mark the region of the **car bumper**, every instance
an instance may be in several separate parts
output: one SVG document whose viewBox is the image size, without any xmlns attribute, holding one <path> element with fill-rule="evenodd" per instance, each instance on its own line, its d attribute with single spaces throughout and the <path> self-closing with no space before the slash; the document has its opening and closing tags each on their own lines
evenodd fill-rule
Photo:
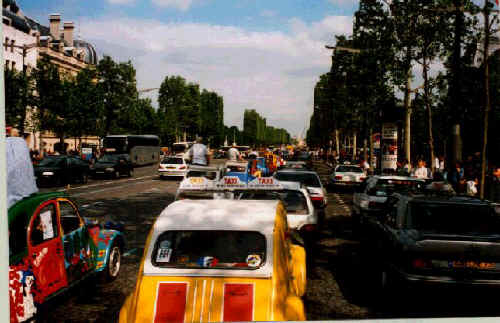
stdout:
<svg viewBox="0 0 500 323">
<path fill-rule="evenodd" d="M 408 273 L 400 269 L 393 268 L 392 270 L 398 279 L 400 281 L 408 285 L 417 287 L 420 286 L 477 286 L 500 287 L 500 274 L 498 274 L 498 278 L 494 279 L 468 278 L 459 278 L 452 276 L 448 276 L 444 275 L 440 276 L 434 275 L 425 275 Z"/>
<path fill-rule="evenodd" d="M 176 176 L 174 177 L 184 176 L 188 172 L 185 170 L 158 170 L 158 172 L 159 176 L 163 177 Z"/>
<path fill-rule="evenodd" d="M 300 231 L 307 226 L 310 228 L 311 226 L 315 228 L 317 227 L 317 217 L 313 215 L 297 215 L 289 214 L 288 213 L 287 218 L 288 228 Z"/>
<path fill-rule="evenodd" d="M 361 184 L 363 182 L 359 181 L 336 181 L 332 180 L 330 181 L 331 185 L 338 186 L 356 186 Z"/>
</svg>

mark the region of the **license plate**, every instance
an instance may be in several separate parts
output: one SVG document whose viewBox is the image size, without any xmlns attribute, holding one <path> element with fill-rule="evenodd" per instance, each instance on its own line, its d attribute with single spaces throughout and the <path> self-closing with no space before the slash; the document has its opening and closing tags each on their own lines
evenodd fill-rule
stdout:
<svg viewBox="0 0 500 323">
<path fill-rule="evenodd" d="M 495 263 L 482 262 L 468 261 L 454 261 L 452 262 L 451 263 L 451 267 L 454 268 L 468 268 L 473 269 L 488 270 L 497 268 Z"/>
<path fill-rule="evenodd" d="M 175 169 L 175 167 L 165 167 L 168 169 Z"/>
<path fill-rule="evenodd" d="M 99 174 L 104 174 L 104 172 L 102 171 L 97 171 L 94 173 Z"/>
<path fill-rule="evenodd" d="M 203 178 L 190 178 L 190 183 L 193 184 L 203 184 L 204 180 L 203 182 Z"/>
</svg>

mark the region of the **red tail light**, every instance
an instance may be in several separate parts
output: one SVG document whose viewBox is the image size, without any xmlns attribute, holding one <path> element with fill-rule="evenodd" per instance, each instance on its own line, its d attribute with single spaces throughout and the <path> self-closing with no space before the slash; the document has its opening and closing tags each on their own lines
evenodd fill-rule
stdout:
<svg viewBox="0 0 500 323">
<path fill-rule="evenodd" d="M 308 225 L 304 225 L 301 229 L 301 230 L 309 232 L 315 231 L 316 228 L 315 225 L 307 224 Z"/>
<path fill-rule="evenodd" d="M 428 268 L 430 267 L 430 263 L 428 261 L 421 259 L 414 259 L 412 263 L 412 266 L 415 268 Z"/>
<path fill-rule="evenodd" d="M 370 201 L 368 205 L 369 208 L 377 208 L 381 207 L 382 204 L 377 202 L 371 201 Z"/>
<path fill-rule="evenodd" d="M 365 177 L 360 177 L 359 180 L 361 181 L 363 181 L 367 178 Z"/>
<path fill-rule="evenodd" d="M 186 166 L 182 166 L 178 169 L 182 170 L 186 169 Z"/>
<path fill-rule="evenodd" d="M 159 166 L 160 169 L 165 169 L 165 166 L 161 164 Z"/>
<path fill-rule="evenodd" d="M 311 201 L 323 201 L 323 197 L 321 196 L 311 196 Z"/>
<path fill-rule="evenodd" d="M 334 179 L 338 180 L 342 180 L 343 176 L 339 175 L 338 175 L 334 177 L 336 178 Z"/>
</svg>

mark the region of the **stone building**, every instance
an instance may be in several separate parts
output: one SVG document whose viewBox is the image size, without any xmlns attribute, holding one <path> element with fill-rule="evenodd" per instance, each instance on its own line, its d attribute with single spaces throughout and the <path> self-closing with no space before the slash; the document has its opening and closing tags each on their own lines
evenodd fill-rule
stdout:
<svg viewBox="0 0 500 323">
<path fill-rule="evenodd" d="M 70 21 L 61 23 L 61 14 L 49 14 L 49 28 L 24 15 L 14 0 L 3 0 L 2 16 L 3 20 L 3 40 L 2 45 L 4 57 L 3 67 L 21 71 L 25 69 L 27 73 L 37 66 L 37 60 L 45 56 L 53 64 L 57 66 L 62 75 L 69 77 L 74 76 L 83 68 L 93 66 L 97 63 L 97 53 L 92 44 L 80 39 L 75 39 L 74 31 L 75 27 L 74 23 Z M 55 150 L 59 141 L 53 134 L 46 132 L 41 133 L 33 128 L 30 116 L 33 111 L 28 111 L 26 128 L 24 136 L 28 138 L 30 148 L 39 149 Z M 93 145 L 99 145 L 99 137 L 87 137 L 85 138 L 69 138 L 65 140 L 65 149 L 79 149 L 81 145 L 87 143 Z"/>
</svg>

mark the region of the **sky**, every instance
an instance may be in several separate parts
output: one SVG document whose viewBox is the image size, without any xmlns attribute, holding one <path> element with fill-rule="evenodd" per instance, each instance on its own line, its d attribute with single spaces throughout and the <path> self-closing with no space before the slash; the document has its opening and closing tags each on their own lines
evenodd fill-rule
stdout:
<svg viewBox="0 0 500 323">
<path fill-rule="evenodd" d="M 100 56 L 109 55 L 119 61 L 131 60 L 136 68 L 139 89 L 159 87 L 165 76 L 179 75 L 207 90 L 215 91 L 224 97 L 225 125 L 242 127 L 244 109 L 254 109 L 267 119 L 267 125 L 286 128 L 292 135 L 300 135 L 308 125 L 313 108 L 313 88 L 320 75 L 327 72 L 331 66 L 330 52 L 324 48 L 324 44 L 333 44 L 337 34 L 352 34 L 353 12 L 358 8 L 358 0 L 113 0 L 17 0 L 18 4 L 26 15 L 47 26 L 50 13 L 61 13 L 63 21 L 72 21 L 76 23 L 75 35 L 94 44 Z M 142 95 L 151 97 L 156 104 L 157 92 Z"/>
</svg>

